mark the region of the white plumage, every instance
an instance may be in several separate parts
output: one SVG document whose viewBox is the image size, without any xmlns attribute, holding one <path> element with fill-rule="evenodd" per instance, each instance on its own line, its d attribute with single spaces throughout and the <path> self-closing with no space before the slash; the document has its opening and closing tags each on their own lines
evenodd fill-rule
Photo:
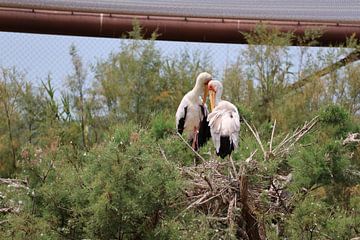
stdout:
<svg viewBox="0 0 360 240">
<path fill-rule="evenodd" d="M 209 73 L 203 72 L 197 77 L 195 87 L 185 95 L 180 103 L 176 113 L 176 126 L 177 130 L 181 135 L 184 131 L 187 135 L 188 139 L 191 143 L 193 148 L 196 150 L 210 138 L 210 131 L 208 126 L 207 117 L 208 113 L 207 108 L 205 103 L 207 94 L 207 86 L 208 82 L 213 78 Z"/>
<path fill-rule="evenodd" d="M 236 107 L 231 103 L 227 101 L 221 99 L 223 87 L 221 82 L 214 80 L 209 82 L 208 86 L 210 94 L 210 100 L 212 111 L 208 116 L 209 125 L 213 142 L 216 149 L 216 153 L 223 158 L 228 155 L 230 155 L 233 150 L 237 148 L 239 141 L 240 123 L 240 119 L 238 111 Z"/>
</svg>

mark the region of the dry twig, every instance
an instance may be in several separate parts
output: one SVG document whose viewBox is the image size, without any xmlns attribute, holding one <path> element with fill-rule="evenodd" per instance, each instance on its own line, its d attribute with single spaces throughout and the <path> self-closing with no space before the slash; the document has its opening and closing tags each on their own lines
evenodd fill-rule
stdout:
<svg viewBox="0 0 360 240">
<path fill-rule="evenodd" d="M 244 117 L 243 120 L 247 126 L 254 136 L 258 143 L 263 153 L 264 157 L 265 160 L 266 156 L 266 152 L 264 148 L 258 133 L 255 127 L 254 126 L 254 130 L 246 120 Z"/>
<path fill-rule="evenodd" d="M 280 144 L 276 146 L 272 152 L 275 155 L 281 155 L 285 153 L 288 153 L 293 146 L 318 123 L 318 115 L 311 120 L 309 122 L 305 122 L 302 128 L 297 128 L 291 136 L 290 137 L 288 133 L 286 136 L 281 142 Z"/>
<path fill-rule="evenodd" d="M 19 179 L 0 178 L 0 184 L 5 184 L 9 186 L 11 186 L 17 188 L 21 188 L 28 189 L 28 188 L 27 184 L 28 185 L 27 181 Z"/>
<path fill-rule="evenodd" d="M 205 162 L 205 160 L 198 152 L 193 149 L 187 141 L 183 138 L 181 134 L 177 132 L 177 134 L 180 138 L 186 145 L 187 146 L 191 149 L 193 153 L 203 161 L 201 162 Z"/>
<path fill-rule="evenodd" d="M 346 145 L 350 143 L 360 143 L 360 133 L 349 133 L 346 139 L 343 140 L 343 145 Z"/>
</svg>

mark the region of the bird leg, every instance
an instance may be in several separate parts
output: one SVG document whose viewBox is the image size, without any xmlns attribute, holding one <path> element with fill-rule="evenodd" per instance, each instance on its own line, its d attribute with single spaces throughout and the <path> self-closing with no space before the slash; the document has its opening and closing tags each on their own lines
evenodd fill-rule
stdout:
<svg viewBox="0 0 360 240">
<path fill-rule="evenodd" d="M 199 132 L 197 128 L 198 127 L 194 127 L 194 135 L 193 139 L 192 148 L 197 151 L 198 149 L 198 136 Z"/>
</svg>

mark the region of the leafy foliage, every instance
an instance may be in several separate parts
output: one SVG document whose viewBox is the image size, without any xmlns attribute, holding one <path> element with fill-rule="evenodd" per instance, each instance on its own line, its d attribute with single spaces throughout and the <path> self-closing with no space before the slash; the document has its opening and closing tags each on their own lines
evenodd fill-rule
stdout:
<svg viewBox="0 0 360 240">
<path fill-rule="evenodd" d="M 184 191 L 191 183 L 178 169 L 194 165 L 194 153 L 175 135 L 174 113 L 183 95 L 192 88 L 197 74 L 202 71 L 212 72 L 213 67 L 206 53 L 183 51 L 171 57 L 165 55 L 156 47 L 155 36 L 149 41 L 142 40 L 141 26 L 136 25 L 129 35 L 132 39 L 122 40 L 118 51 L 99 61 L 90 69 L 83 63 L 75 45 L 69 51 L 74 68 L 64 81 L 64 89 L 60 92 L 54 88 L 51 75 L 47 75 L 38 89 L 20 70 L 0 68 L 0 174 L 4 182 L 5 177 L 25 180 L 7 185 L 0 181 L 0 221 L 1 237 L 8 239 L 186 239 L 235 238 L 234 229 L 226 229 L 227 224 L 215 224 L 205 212 L 189 209 Z M 348 144 L 343 143 L 349 133 L 359 133 L 359 63 L 350 64 L 323 77 L 313 79 L 299 89 L 289 92 L 289 86 L 333 62 L 357 46 L 356 40 L 350 39 L 347 47 L 315 51 L 307 46 L 313 46 L 321 35 L 319 31 L 307 31 L 303 39 L 297 39 L 302 47 L 295 49 L 287 46 L 295 39 L 292 33 L 282 33 L 259 25 L 254 32 L 245 36 L 249 44 L 234 63 L 230 63 L 222 76 L 224 83 L 224 98 L 234 103 L 243 118 L 256 128 L 264 151 L 260 151 L 259 142 L 242 122 L 240 147 L 232 154 L 236 164 L 244 164 L 249 172 L 248 185 L 258 193 L 255 212 L 269 239 L 347 239 L 357 236 L 359 229 L 360 146 L 356 141 Z M 294 133 L 294 128 L 316 115 L 320 116 L 318 124 L 290 150 L 274 156 L 275 147 L 281 144 L 287 132 Z M 217 161 L 211 141 L 199 150 L 203 158 Z M 274 189 L 273 183 L 285 176 L 292 179 L 275 196 L 270 194 Z M 88 71 L 95 72 L 95 79 L 89 79 Z M 299 60 L 294 54 L 298 50 Z"/>
</svg>

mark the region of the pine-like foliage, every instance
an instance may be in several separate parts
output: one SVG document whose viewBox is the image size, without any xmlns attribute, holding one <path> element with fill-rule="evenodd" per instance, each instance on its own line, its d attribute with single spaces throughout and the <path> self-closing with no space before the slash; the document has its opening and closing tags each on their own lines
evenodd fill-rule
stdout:
<svg viewBox="0 0 360 240">
<path fill-rule="evenodd" d="M 360 184 L 359 65 L 355 62 L 322 77 L 313 74 L 359 46 L 352 37 L 346 46 L 324 50 L 310 48 L 321 34 L 317 31 L 307 31 L 302 39 L 296 39 L 303 47 L 293 48 L 287 46 L 295 39 L 292 33 L 286 34 L 260 26 L 245 36 L 249 43 L 239 55 L 237 61 L 228 64 L 223 75 L 224 97 L 237 105 L 242 119 L 241 124 L 240 146 L 229 159 L 222 160 L 216 157 L 211 140 L 196 155 L 175 132 L 174 114 L 183 95 L 192 88 L 197 74 L 203 71 L 213 71 L 212 63 L 208 62 L 208 53 L 182 51 L 172 56 L 166 56 L 156 47 L 155 36 L 149 41 L 142 40 L 141 26 L 136 25 L 129 35 L 131 39 L 121 41 L 120 48 L 105 59 L 101 59 L 90 68 L 84 64 L 75 46 L 70 46 L 69 52 L 74 68 L 64 80 L 64 90 L 55 89 L 51 74 L 45 77 L 40 86 L 34 86 L 21 69 L 0 67 L 0 239 L 349 239 L 360 236 Z M 89 71 L 94 73 L 94 79 L 89 79 Z M 299 87 L 294 82 L 305 83 Z"/>
</svg>

